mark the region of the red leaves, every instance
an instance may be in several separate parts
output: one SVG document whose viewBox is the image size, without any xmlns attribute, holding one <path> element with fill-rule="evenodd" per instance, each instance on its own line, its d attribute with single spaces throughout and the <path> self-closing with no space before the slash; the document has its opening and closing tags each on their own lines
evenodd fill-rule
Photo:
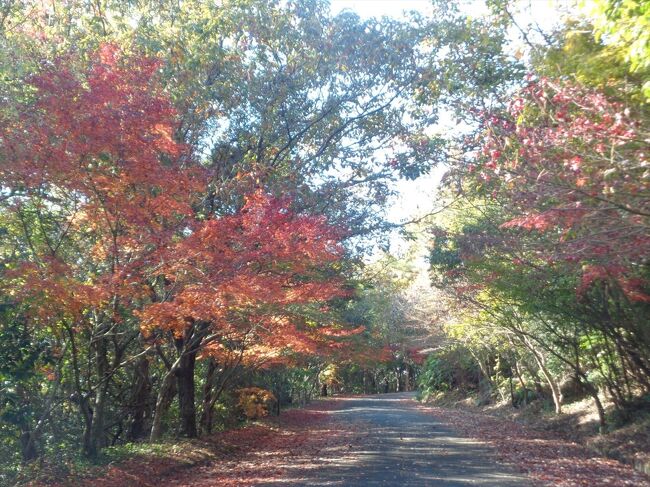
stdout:
<svg viewBox="0 0 650 487">
<path fill-rule="evenodd" d="M 40 223 L 32 225 L 41 232 L 32 237 L 46 243 L 30 244 L 31 261 L 38 271 L 20 266 L 15 273 L 25 272 L 22 279 L 35 281 L 23 293 L 30 293 L 38 314 L 79 317 L 83 309 L 103 307 L 109 300 L 107 296 L 118 296 L 125 301 L 138 301 L 149 292 L 143 274 L 153 255 L 170 240 L 184 219 L 193 213 L 191 206 L 196 193 L 202 186 L 195 170 L 184 167 L 185 148 L 171 138 L 176 126 L 174 109 L 155 77 L 161 63 L 153 58 L 125 56 L 115 45 L 105 44 L 91 56 L 88 64 L 72 55 L 62 57 L 45 66 L 39 74 L 25 81 L 34 88 L 33 97 L 11 122 L 0 127 L 0 157 L 3 161 L 0 176 L 5 187 L 19 195 L 11 209 L 19 219 L 35 213 Z"/>
<path fill-rule="evenodd" d="M 617 283 L 630 301 L 637 302 L 650 302 L 650 296 L 645 291 L 646 282 L 642 279 L 626 277 L 627 270 L 624 266 L 610 265 L 597 266 L 589 265 L 584 267 L 580 285 L 578 288 L 578 293 L 583 295 L 595 282 L 612 282 Z"/>
<path fill-rule="evenodd" d="M 635 271 L 650 252 L 650 184 L 647 175 L 648 134 L 628 108 L 618 101 L 609 99 L 601 92 L 576 84 L 542 78 L 523 89 L 510 104 L 509 113 L 486 115 L 480 171 L 468 170 L 467 177 L 475 179 L 515 216 L 502 225 L 502 229 L 521 229 L 545 234 L 536 240 L 537 255 L 544 260 L 568 263 L 577 267 L 612 265 L 622 268 L 626 279 L 635 279 Z M 630 300 L 642 299 L 630 285 L 620 285 Z M 581 288 L 593 281 L 586 275 Z"/>
<path fill-rule="evenodd" d="M 338 422 L 325 411 L 334 407 L 332 403 L 320 403 L 315 407 L 285 411 L 279 418 L 270 418 L 259 424 L 221 432 L 205 440 L 182 445 L 174 455 L 138 457 L 128 462 L 112 466 L 105 470 L 99 478 L 77 479 L 75 485 L 112 487 L 169 485 L 195 487 L 207 486 L 239 487 L 259 484 L 263 482 L 279 482 L 289 470 L 298 473 L 303 469 L 315 468 L 314 461 L 348 453 L 356 432 Z"/>
<path fill-rule="evenodd" d="M 225 440 L 235 447 L 233 454 L 218 462 L 207 465 L 198 472 L 194 471 L 188 473 L 185 479 L 174 485 L 180 486 L 205 487 L 217 485 L 238 487 L 270 482 L 290 482 L 294 475 L 301 479 L 301 472 L 318 467 L 324 459 L 347 454 L 356 432 L 348 426 L 336 421 L 333 416 L 326 413 L 327 409 L 332 408 L 333 404 L 321 404 L 305 409 L 288 410 L 275 420 L 269 420 L 265 425 L 225 433 Z M 269 425 L 278 426 L 280 430 L 270 430 Z"/>
<path fill-rule="evenodd" d="M 37 90 L 34 111 L 24 115 L 9 139 L 16 143 L 25 145 L 24 159 L 15 159 L 11 167 L 14 177 L 30 186 L 44 182 L 78 190 L 90 195 L 97 192 L 110 199 L 131 194 L 142 203 L 148 200 L 147 188 L 165 188 L 168 196 L 175 187 L 178 196 L 181 183 L 189 183 L 186 178 L 172 166 L 166 167 L 160 164 L 160 154 L 166 154 L 175 159 L 184 149 L 170 138 L 175 125 L 173 108 L 154 78 L 160 62 L 151 58 L 130 58 L 123 56 L 114 45 L 105 45 L 100 48 L 90 66 L 77 73 L 72 71 L 75 61 L 71 56 L 59 60 L 29 81 Z M 130 185 L 141 185 L 140 194 L 128 190 Z M 123 205 L 130 203 L 128 198 L 114 202 Z M 25 139 L 20 133 L 29 129 L 29 139 Z M 148 209 L 155 212 L 156 208 L 152 203 Z M 193 188 L 192 183 L 183 189 Z"/>
<path fill-rule="evenodd" d="M 525 215 L 511 220 L 501 225 L 501 228 L 519 228 L 538 231 L 542 233 L 552 228 L 559 226 L 566 228 L 570 228 L 586 216 L 587 211 L 581 208 L 558 208 L 539 213 L 532 211 Z"/>
<path fill-rule="evenodd" d="M 272 198 L 259 191 L 248 196 L 242 210 L 233 215 L 210 219 L 196 228 L 193 233 L 173 247 L 163 258 L 165 262 L 161 269 L 174 292 L 167 302 L 150 304 L 141 314 L 143 333 L 150 334 L 154 329 L 170 330 L 179 335 L 195 321 L 209 322 L 213 333 L 237 339 L 245 347 L 244 362 L 254 363 L 256 357 L 264 363 L 275 362 L 285 349 L 298 353 L 316 353 L 336 340 L 355 333 L 333 326 L 308 326 L 298 308 L 322 303 L 347 294 L 342 282 L 329 267 L 342 256 L 342 248 L 338 242 L 339 232 L 319 217 L 295 214 L 290 207 L 290 202 Z M 214 344 L 205 353 L 221 355 L 230 353 Z"/>
</svg>

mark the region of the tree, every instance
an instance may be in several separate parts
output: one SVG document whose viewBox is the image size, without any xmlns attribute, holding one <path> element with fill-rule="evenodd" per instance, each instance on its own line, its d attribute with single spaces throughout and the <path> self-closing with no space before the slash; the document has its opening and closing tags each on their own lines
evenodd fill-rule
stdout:
<svg viewBox="0 0 650 487">
<path fill-rule="evenodd" d="M 20 447 L 24 462 L 41 455 L 65 466 L 60 445 L 81 445 L 87 456 L 96 457 L 104 446 L 140 439 L 148 429 L 156 439 L 167 427 L 195 437 L 199 412 L 203 433 L 212 430 L 213 414 L 236 388 L 299 381 L 306 398 L 327 363 L 344 363 L 352 383 L 362 367 L 380 369 L 393 388 L 410 386 L 418 357 L 411 341 L 423 319 L 406 316 L 406 296 L 391 296 L 392 284 L 384 282 L 362 289 L 358 282 L 359 256 L 375 246 L 377 231 L 391 226 L 382 217 L 395 180 L 423 175 L 445 154 L 446 141 L 428 129 L 438 118 L 441 101 L 458 108 L 520 74 L 518 63 L 510 63 L 499 48 L 504 33 L 491 30 L 489 22 L 469 21 L 439 1 L 435 20 L 415 15 L 406 20 L 362 19 L 348 12 L 332 17 L 326 1 L 134 2 L 8 2 L 0 8 L 0 209 L 1 306 L 8 310 L 0 319 L 0 334 L 22 351 L 1 373 L 8 386 L 1 391 L 2 411 L 14 422 L 0 431 L 9 451 Z M 180 418 L 166 418 L 165 413 L 178 398 Z M 359 316 L 363 306 L 380 309 L 369 321 Z M 356 313 L 349 302 L 357 291 L 363 292 Z"/>
<path fill-rule="evenodd" d="M 630 72 L 646 73 L 650 67 L 650 36 L 648 32 L 650 25 L 650 3 L 646 0 L 628 0 L 623 2 L 610 0 L 599 0 L 584 7 L 588 14 L 593 20 L 597 36 L 606 38 L 606 42 L 613 44 L 624 52 L 624 60 L 628 63 Z M 650 83 L 646 80 L 643 84 L 643 91 L 647 98 L 650 94 Z"/>
<path fill-rule="evenodd" d="M 13 302 L 29 302 L 28 317 L 33 326 L 48 327 L 56 336 L 69 335 L 74 371 L 75 396 L 85 421 L 84 450 L 94 456 L 103 442 L 104 414 L 110 381 L 125 357 L 126 348 L 138 335 L 132 311 L 146 299 L 148 283 L 145 272 L 149 260 L 165 246 L 190 214 L 192 198 L 202 185 L 191 170 L 185 171 L 180 162 L 183 147 L 173 141 L 174 111 L 154 77 L 160 63 L 150 58 L 124 56 L 114 45 L 104 45 L 93 55 L 89 67 L 79 66 L 73 54 L 60 58 L 26 81 L 34 90 L 26 106 L 2 127 L 2 181 L 5 194 L 2 211 L 6 218 L 14 254 L 5 261 L 5 291 Z M 94 377 L 83 385 L 78 362 L 78 341 L 87 340 L 93 355 Z"/>
<path fill-rule="evenodd" d="M 312 308 L 345 293 L 342 281 L 329 268 L 341 258 L 342 251 L 333 228 L 327 226 L 323 218 L 294 214 L 287 204 L 259 192 L 250 196 L 242 210 L 234 215 L 211 219 L 203 223 L 161 259 L 161 265 L 156 267 L 166 300 L 148 305 L 140 314 L 142 331 L 148 336 L 155 330 L 166 332 L 176 347 L 176 356 L 165 378 L 176 376 L 182 419 L 181 434 L 192 437 L 197 435 L 194 395 L 194 364 L 198 354 L 221 357 L 224 350 L 240 351 L 243 356 L 252 352 L 265 358 L 288 351 L 312 355 L 328 344 L 328 334 L 336 335 L 336 328 L 321 326 L 322 322 L 309 320 L 303 307 Z M 160 437 L 160 420 L 170 389 L 170 385 L 160 389 L 152 440 Z"/>
<path fill-rule="evenodd" d="M 637 78 L 617 79 L 628 71 L 615 63 L 595 78 L 588 76 L 598 61 L 572 70 L 584 52 L 604 53 L 604 46 L 576 35 L 537 53 L 534 60 L 542 71 L 560 77 L 529 76 L 526 85 L 483 114 L 483 120 L 473 137 L 465 137 L 462 157 L 454 161 L 446 182 L 459 197 L 444 226 L 434 229 L 431 263 L 437 283 L 454 292 L 473 314 L 469 325 L 457 330 L 457 337 L 470 346 L 478 333 L 478 346 L 487 345 L 480 330 L 487 325 L 497 328 L 521 356 L 522 349 L 536 364 L 536 371 L 547 381 L 559 413 L 563 397 L 558 378 L 570 373 L 594 400 L 603 427 L 606 415 L 597 388 L 605 389 L 616 408 L 624 408 L 640 390 L 647 390 L 647 359 L 650 346 L 644 324 L 647 320 L 648 188 L 646 182 L 647 114 L 644 106 L 631 104 L 638 92 Z M 567 51 L 569 58 L 559 58 Z"/>
<path fill-rule="evenodd" d="M 434 18 L 415 16 L 403 22 L 387 18 L 363 20 L 348 11 L 333 17 L 325 0 L 295 2 L 240 0 L 217 5 L 200 1 L 144 3 L 101 1 L 89 9 L 84 1 L 55 2 L 23 20 L 26 29 L 52 41 L 44 42 L 8 33 L 9 50 L 25 44 L 45 57 L 74 46 L 94 46 L 111 41 L 162 60 L 161 77 L 180 117 L 175 139 L 189 145 L 208 167 L 211 176 L 204 202 L 204 213 L 226 214 L 243 206 L 243 196 L 261 186 L 275 195 L 294 194 L 294 204 L 310 212 L 327 214 L 330 222 L 348 225 L 356 235 L 383 229 L 382 210 L 392 193 L 392 182 L 401 177 L 415 178 L 443 160 L 446 152 L 445 138 L 426 130 L 437 121 L 441 106 L 451 104 L 460 111 L 522 75 L 520 64 L 511 62 L 501 48 L 505 33 L 493 28 L 489 21 L 465 18 L 450 2 L 436 2 Z"/>
</svg>

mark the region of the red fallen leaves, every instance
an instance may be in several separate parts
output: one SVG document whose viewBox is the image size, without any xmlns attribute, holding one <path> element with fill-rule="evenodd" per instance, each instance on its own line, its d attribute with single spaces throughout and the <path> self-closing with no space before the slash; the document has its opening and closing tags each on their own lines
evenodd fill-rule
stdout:
<svg viewBox="0 0 650 487">
<path fill-rule="evenodd" d="M 352 430 L 343 428 L 326 411 L 336 407 L 336 401 L 322 402 L 309 408 L 285 411 L 280 417 L 270 418 L 262 423 L 219 433 L 206 440 L 192 443 L 198 449 L 207 450 L 200 459 L 160 457 L 142 457 L 117 465 L 110 466 L 100 478 L 70 481 L 69 485 L 88 487 L 157 487 L 161 485 L 180 487 L 224 487 L 247 486 L 275 479 L 286 474 L 291 470 L 297 473 L 315 467 L 314 458 L 323 458 L 348 449 L 354 435 Z"/>
<path fill-rule="evenodd" d="M 599 457 L 594 453 L 575 443 L 558 437 L 550 432 L 535 430 L 515 422 L 479 413 L 462 410 L 427 406 L 420 406 L 424 410 L 430 412 L 438 419 L 465 435 L 484 441 L 496 448 L 498 461 L 517 467 L 527 474 L 537 485 L 563 487 L 614 487 L 633 486 L 637 487 L 650 486 L 650 481 L 647 477 L 618 461 Z"/>
<path fill-rule="evenodd" d="M 317 404 L 317 409 L 301 409 L 288 411 L 275 420 L 271 420 L 266 424 L 277 426 L 278 430 L 264 436 L 253 435 L 249 437 L 251 443 L 245 443 L 237 453 L 221 462 L 207 465 L 198 471 L 194 470 L 183 479 L 165 484 L 177 487 L 234 487 L 254 485 L 275 480 L 279 485 L 283 485 L 280 479 L 290 478 L 295 481 L 311 469 L 317 469 L 325 458 L 338 456 L 342 452 L 347 452 L 356 435 L 349 425 L 344 426 L 325 412 L 336 407 L 336 401 Z M 241 446 L 242 436 L 237 434 L 236 442 Z"/>
</svg>

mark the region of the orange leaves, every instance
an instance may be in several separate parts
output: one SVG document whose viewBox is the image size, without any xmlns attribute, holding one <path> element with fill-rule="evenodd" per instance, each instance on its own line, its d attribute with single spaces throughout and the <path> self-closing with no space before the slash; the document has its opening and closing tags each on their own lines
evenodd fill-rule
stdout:
<svg viewBox="0 0 650 487">
<path fill-rule="evenodd" d="M 323 217 L 295 214 L 288 199 L 275 199 L 260 190 L 249 194 L 238 213 L 202 220 L 195 214 L 207 178 L 199 164 L 193 165 L 188 148 L 173 139 L 177 128 L 175 111 L 156 77 L 161 64 L 157 59 L 125 55 L 116 45 L 104 44 L 90 58 L 89 64 L 71 54 L 54 61 L 26 82 L 34 88 L 34 97 L 12 122 L 0 127 L 0 152 L 2 185 L 20 192 L 30 215 L 46 214 L 52 228 L 39 227 L 41 244 L 33 246 L 29 259 L 37 264 L 25 267 L 14 281 L 50 321 L 67 314 L 82 322 L 94 311 L 117 322 L 135 316 L 145 336 L 161 330 L 179 336 L 196 322 L 209 323 L 212 342 L 225 338 L 244 345 L 252 361 L 283 361 L 290 353 L 316 354 L 330 340 L 344 337 L 319 333 L 319 326 L 308 326 L 304 310 L 347 294 L 332 264 L 342 258 L 341 231 L 328 225 Z"/>
<path fill-rule="evenodd" d="M 2 291 L 18 300 L 29 303 L 30 315 L 32 320 L 45 325 L 67 318 L 74 320 L 79 318 L 85 309 L 91 306 L 100 306 L 108 297 L 102 288 L 81 283 L 69 277 L 69 268 L 60 261 L 50 260 L 46 265 L 40 266 L 26 262 L 22 263 L 11 271 L 6 273 L 2 285 Z"/>
<path fill-rule="evenodd" d="M 322 303 L 347 294 L 342 281 L 331 269 L 331 265 L 339 260 L 343 252 L 338 240 L 340 232 L 328 225 L 322 218 L 296 214 L 290 209 L 290 201 L 275 199 L 259 191 L 248 196 L 244 207 L 236 214 L 208 220 L 194 229 L 193 233 L 168 251 L 162 271 L 174 292 L 169 302 L 151 304 L 141 314 L 143 332 L 150 334 L 154 329 L 169 330 L 179 334 L 195 321 L 210 322 L 214 333 L 235 341 L 247 351 L 244 360 L 264 362 L 283 360 L 284 352 L 310 354 L 317 353 L 328 339 L 345 335 L 345 331 L 334 332 L 332 328 L 308 327 L 300 309 L 315 303 Z M 208 354 L 223 354 L 226 350 L 211 344 Z"/>
<path fill-rule="evenodd" d="M 271 406 L 276 400 L 275 396 L 268 390 L 256 387 L 240 388 L 236 392 L 238 396 L 238 406 L 247 419 L 258 419 L 267 416 Z"/>
<path fill-rule="evenodd" d="M 16 202 L 8 201 L 8 208 L 23 222 L 27 238 L 44 244 L 28 244 L 33 269 L 23 275 L 26 283 L 20 294 L 43 307 L 38 313 L 79 316 L 88 309 L 106 306 L 110 295 L 124 302 L 138 302 L 148 296 L 146 273 L 149 265 L 189 217 L 193 216 L 192 204 L 204 185 L 200 168 L 188 168 L 187 148 L 172 139 L 177 126 L 175 111 L 157 79 L 158 59 L 125 55 L 116 45 L 104 44 L 85 61 L 72 54 L 65 55 L 44 66 L 40 73 L 25 80 L 34 90 L 33 96 L 10 122 L 0 126 L 0 158 L 3 162 L 0 172 L 3 187 L 20 195 Z"/>
</svg>

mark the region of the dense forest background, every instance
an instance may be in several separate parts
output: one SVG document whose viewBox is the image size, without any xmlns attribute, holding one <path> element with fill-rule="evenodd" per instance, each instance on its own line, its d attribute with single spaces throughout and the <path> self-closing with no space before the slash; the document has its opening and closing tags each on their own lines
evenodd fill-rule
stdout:
<svg viewBox="0 0 650 487">
<path fill-rule="evenodd" d="M 552 28 L 538 25 L 526 13 L 526 2 L 490 0 L 481 16 L 470 16 L 466 3 L 432 1 L 433 14 L 363 19 L 349 10 L 333 15 L 325 0 L 50 1 L 2 0 L 0 14 L 0 483 L 23 481 L 50 467 L 64 477 L 77 461 L 97 460 L 108 449 L 178 437 L 198 437 L 305 402 L 319 395 L 419 390 L 423 398 L 454 390 L 475 395 L 481 403 L 503 400 L 517 407 L 539 401 L 561 415 L 567 399 L 590 398 L 602 433 L 648 408 L 650 389 L 650 182 L 648 112 L 650 93 L 650 2 L 605 0 L 565 5 Z M 444 170 L 433 212 L 389 223 L 385 212 L 397 196 L 397 181 L 414 179 Z M 407 244 L 401 252 L 389 252 L 398 232 Z"/>
</svg>

